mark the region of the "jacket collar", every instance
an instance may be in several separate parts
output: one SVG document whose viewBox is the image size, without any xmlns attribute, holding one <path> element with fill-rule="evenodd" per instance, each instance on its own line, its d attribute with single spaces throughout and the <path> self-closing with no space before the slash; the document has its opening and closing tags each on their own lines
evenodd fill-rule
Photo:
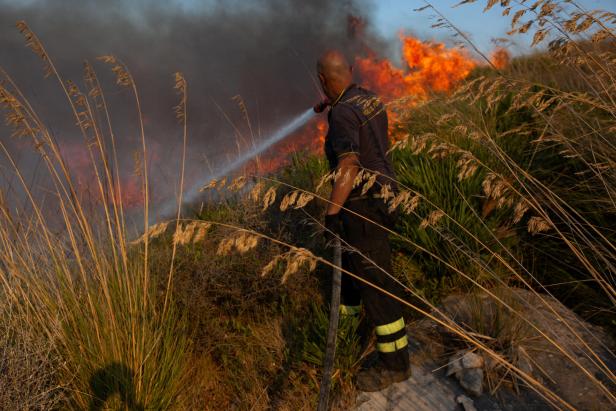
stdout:
<svg viewBox="0 0 616 411">
<path fill-rule="evenodd" d="M 331 105 L 331 107 L 333 107 L 337 104 L 339 103 L 342 98 L 348 91 L 356 86 L 356 84 L 354 83 L 352 83 L 344 89 L 334 101 Z"/>
</svg>

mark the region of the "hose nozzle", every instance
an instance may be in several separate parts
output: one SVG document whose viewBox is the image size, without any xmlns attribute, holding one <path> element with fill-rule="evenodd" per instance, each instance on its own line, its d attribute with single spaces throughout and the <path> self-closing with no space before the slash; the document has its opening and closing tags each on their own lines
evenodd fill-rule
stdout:
<svg viewBox="0 0 616 411">
<path fill-rule="evenodd" d="M 321 113 L 331 104 L 328 99 L 325 99 L 321 101 L 314 106 L 313 109 L 315 113 Z"/>
</svg>

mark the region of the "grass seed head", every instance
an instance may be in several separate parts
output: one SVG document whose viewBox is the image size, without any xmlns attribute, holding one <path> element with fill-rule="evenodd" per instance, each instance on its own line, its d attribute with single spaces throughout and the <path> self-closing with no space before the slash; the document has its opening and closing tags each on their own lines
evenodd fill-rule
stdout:
<svg viewBox="0 0 616 411">
<path fill-rule="evenodd" d="M 262 189 L 264 188 L 264 184 L 261 180 L 254 185 L 249 194 L 249 198 L 255 203 L 259 202 Z"/>
<path fill-rule="evenodd" d="M 284 212 L 285 211 L 286 211 L 288 207 L 292 207 L 295 203 L 296 200 L 298 196 L 298 191 L 296 190 L 286 195 L 285 195 L 281 201 L 280 206 L 280 210 Z"/>
<path fill-rule="evenodd" d="M 238 176 L 240 177 L 236 177 L 230 184 L 229 183 L 228 190 L 233 191 L 238 191 L 242 189 L 245 186 L 246 182 L 246 177 L 244 176 Z"/>
<path fill-rule="evenodd" d="M 430 213 L 420 224 L 420 229 L 424 229 L 428 227 L 429 226 L 435 226 L 439 221 L 445 214 L 443 211 L 439 210 L 435 210 Z"/>
<path fill-rule="evenodd" d="M 199 225 L 196 233 L 193 239 L 193 243 L 198 243 L 204 239 L 211 226 L 211 223 L 205 222 L 199 222 Z"/>
<path fill-rule="evenodd" d="M 0 82 L 0 106 L 4 107 L 6 111 L 5 118 L 5 124 L 10 127 L 13 131 L 11 136 L 17 138 L 23 137 L 29 135 L 33 136 L 37 133 L 37 128 L 30 125 L 30 123 L 27 119 L 26 115 L 26 111 L 21 102 Z"/>
<path fill-rule="evenodd" d="M 256 235 L 245 231 L 243 231 L 238 234 L 233 235 L 229 237 L 223 238 L 220 242 L 217 250 L 217 254 L 222 256 L 230 254 L 234 250 L 238 251 L 239 253 L 243 254 L 251 250 L 257 246 L 260 238 Z"/>
<path fill-rule="evenodd" d="M 413 138 L 410 145 L 412 153 L 416 155 L 421 153 L 427 146 L 430 140 L 437 136 L 433 133 L 425 133 L 418 137 Z"/>
<path fill-rule="evenodd" d="M 549 231 L 551 228 L 551 224 L 541 217 L 537 216 L 534 216 L 529 219 L 528 224 L 528 232 L 534 235 L 543 232 Z"/>
<path fill-rule="evenodd" d="M 529 206 L 527 202 L 526 201 L 522 199 L 516 205 L 514 209 L 514 212 L 513 221 L 515 224 L 519 223 L 522 219 L 525 213 L 529 210 Z"/>
<path fill-rule="evenodd" d="M 304 207 L 311 201 L 314 199 L 314 195 L 304 192 L 302 192 L 299 196 L 299 197 L 295 205 L 295 209 L 300 209 Z"/>
<path fill-rule="evenodd" d="M 375 184 L 377 176 L 375 173 L 372 173 L 364 184 L 361 191 L 361 195 L 365 195 L 371 187 Z"/>
<path fill-rule="evenodd" d="M 394 193 L 391 188 L 391 184 L 383 184 L 381 187 L 378 197 L 382 199 L 385 202 L 394 197 Z"/>
<path fill-rule="evenodd" d="M 177 120 L 181 122 L 186 119 L 187 97 L 187 83 L 182 73 L 177 71 L 174 75 L 175 83 L 174 88 L 180 96 L 180 101 L 177 105 L 173 107 Z"/>
<path fill-rule="evenodd" d="M 133 85 L 132 79 L 128 71 L 124 65 L 117 60 L 114 56 L 110 55 L 106 55 L 96 58 L 101 61 L 112 66 L 111 70 L 116 76 L 116 84 L 123 86 L 128 86 Z"/>
<path fill-rule="evenodd" d="M 190 243 L 197 225 L 197 222 L 190 222 L 184 229 L 181 223 L 177 225 L 176 230 L 174 234 L 173 239 L 174 244 L 182 245 Z"/>
<path fill-rule="evenodd" d="M 316 268 L 317 260 L 313 254 L 308 250 L 304 248 L 293 248 L 286 254 L 286 258 L 287 266 L 281 280 L 282 284 L 286 282 L 290 276 L 298 272 L 301 267 L 306 266 L 309 271 L 314 271 Z"/>
<path fill-rule="evenodd" d="M 156 238 L 165 233 L 170 222 L 166 221 L 167 222 L 156 223 L 158 224 L 153 225 L 148 228 L 147 234 L 143 234 L 143 235 L 136 240 L 130 243 L 131 245 L 135 245 L 145 241 L 146 235 L 151 239 Z"/>
<path fill-rule="evenodd" d="M 365 170 L 363 169 L 361 169 L 356 175 L 353 184 L 353 188 L 359 187 L 363 181 L 364 179 Z"/>
<path fill-rule="evenodd" d="M 478 163 L 476 158 L 468 151 L 464 151 L 458 160 L 457 164 L 459 171 L 457 177 L 458 181 L 462 181 L 471 177 L 474 175 L 478 168 Z"/>
<path fill-rule="evenodd" d="M 212 179 L 208 184 L 202 187 L 201 187 L 199 191 L 202 192 L 216 187 L 217 181 L 216 179 Z"/>
<path fill-rule="evenodd" d="M 410 214 L 414 212 L 418 206 L 421 198 L 419 195 L 415 195 L 407 202 L 403 204 L 402 209 L 403 213 Z"/>
<path fill-rule="evenodd" d="M 225 256 L 229 254 L 232 250 L 233 249 L 234 239 L 230 238 L 223 238 L 219 243 L 217 250 L 217 255 L 221 256 Z"/>
<path fill-rule="evenodd" d="M 315 192 L 319 192 L 321 189 L 325 184 L 333 179 L 333 173 L 331 172 L 328 173 L 322 176 L 315 190 Z"/>
<path fill-rule="evenodd" d="M 267 275 L 272 272 L 279 262 L 283 257 L 279 255 L 278 255 L 268 262 L 268 264 L 264 266 L 262 270 L 261 275 L 263 277 Z"/>
<path fill-rule="evenodd" d="M 270 187 L 265 194 L 263 200 L 263 211 L 267 210 L 274 202 L 276 198 L 276 188 L 274 187 Z"/>
<path fill-rule="evenodd" d="M 20 32 L 24 37 L 26 41 L 26 47 L 30 48 L 31 50 L 43 60 L 44 66 L 44 76 L 48 77 L 53 74 L 53 67 L 51 61 L 38 37 L 31 30 L 25 21 L 17 21 L 16 26 Z"/>
<path fill-rule="evenodd" d="M 406 191 L 401 191 L 397 196 L 393 197 L 389 203 L 389 205 L 388 209 L 390 213 L 395 211 L 399 206 L 407 204 L 411 198 L 411 194 L 412 195 L 410 191 L 404 190 Z"/>
</svg>

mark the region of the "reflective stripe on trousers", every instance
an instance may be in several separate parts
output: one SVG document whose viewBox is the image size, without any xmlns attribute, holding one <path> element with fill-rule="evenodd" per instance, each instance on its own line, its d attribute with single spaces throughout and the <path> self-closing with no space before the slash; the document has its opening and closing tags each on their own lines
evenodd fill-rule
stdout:
<svg viewBox="0 0 616 411">
<path fill-rule="evenodd" d="M 402 349 L 408 346 L 408 338 L 406 334 L 404 319 L 402 317 L 395 321 L 387 324 L 376 326 L 375 330 L 377 335 L 377 350 L 384 353 L 391 353 Z M 392 341 L 386 341 L 394 338 L 396 338 Z"/>
<path fill-rule="evenodd" d="M 347 305 L 341 304 L 340 307 L 340 314 L 344 316 L 346 315 L 349 316 L 355 316 L 360 314 L 361 310 L 361 305 Z"/>
</svg>

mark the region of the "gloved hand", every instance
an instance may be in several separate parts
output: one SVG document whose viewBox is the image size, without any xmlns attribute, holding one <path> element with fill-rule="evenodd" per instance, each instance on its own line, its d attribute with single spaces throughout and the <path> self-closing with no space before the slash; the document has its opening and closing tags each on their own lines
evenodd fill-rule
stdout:
<svg viewBox="0 0 616 411">
<path fill-rule="evenodd" d="M 326 229 L 325 234 L 326 239 L 328 242 L 337 237 L 342 237 L 344 231 L 341 219 L 339 214 L 329 214 L 325 216 L 324 225 Z"/>
<path fill-rule="evenodd" d="M 329 100 L 327 99 L 325 99 L 320 102 L 316 104 L 313 108 L 314 112 L 317 113 L 322 113 L 330 104 Z"/>
</svg>

